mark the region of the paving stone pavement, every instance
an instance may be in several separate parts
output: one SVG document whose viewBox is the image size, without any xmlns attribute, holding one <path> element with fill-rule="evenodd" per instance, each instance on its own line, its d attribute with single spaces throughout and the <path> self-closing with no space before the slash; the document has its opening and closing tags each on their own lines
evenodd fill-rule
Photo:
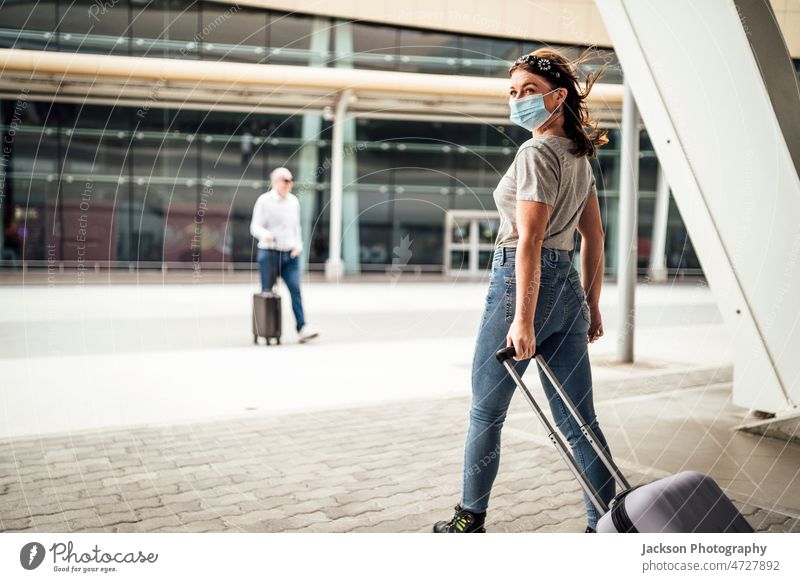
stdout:
<svg viewBox="0 0 800 582">
<path fill-rule="evenodd" d="M 270 416 L 245 416 L 165 426 L 145 426 L 32 438 L 19 438 L 0 442 L 0 531 L 74 532 L 199 532 L 222 531 L 257 532 L 427 532 L 435 520 L 449 518 L 460 493 L 463 447 L 468 421 L 468 398 L 395 402 L 387 405 Z M 524 400 L 515 397 L 503 435 L 502 461 L 490 503 L 487 525 L 489 532 L 583 532 L 586 515 L 579 487 L 554 448 L 520 428 L 519 413 L 528 411 Z M 800 520 L 733 499 L 758 531 L 800 532 Z M 632 484 L 655 476 L 631 469 L 618 459 Z"/>
</svg>

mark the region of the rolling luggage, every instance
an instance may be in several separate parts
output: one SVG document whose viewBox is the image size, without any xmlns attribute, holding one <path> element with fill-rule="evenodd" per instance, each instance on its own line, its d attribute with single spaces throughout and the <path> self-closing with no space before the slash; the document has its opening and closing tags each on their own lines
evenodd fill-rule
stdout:
<svg viewBox="0 0 800 582">
<path fill-rule="evenodd" d="M 280 344 L 280 339 L 282 327 L 281 316 L 281 298 L 279 294 L 271 292 L 254 293 L 253 300 L 252 331 L 254 339 L 254 343 L 258 344 L 258 338 L 263 336 L 266 340 L 266 344 L 270 345 L 271 339 L 275 339 L 277 344 Z"/>
<path fill-rule="evenodd" d="M 686 471 L 649 483 L 631 487 L 614 462 L 606 453 L 537 349 L 534 358 L 539 365 L 587 439 L 618 484 L 620 491 L 607 506 L 583 474 L 565 443 L 540 408 L 514 367 L 511 359 L 515 353 L 514 346 L 509 346 L 496 352 L 496 359 L 504 365 L 544 426 L 548 435 L 601 516 L 598 520 L 596 529 L 597 533 L 753 533 L 753 529 L 711 477 L 695 471 Z"/>
</svg>

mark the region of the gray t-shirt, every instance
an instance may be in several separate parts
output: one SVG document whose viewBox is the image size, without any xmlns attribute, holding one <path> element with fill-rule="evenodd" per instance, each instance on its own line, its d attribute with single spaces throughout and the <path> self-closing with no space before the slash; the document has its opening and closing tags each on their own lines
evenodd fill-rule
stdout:
<svg viewBox="0 0 800 582">
<path fill-rule="evenodd" d="M 511 165 L 494 191 L 493 195 L 501 220 L 494 247 L 516 246 L 519 238 L 516 223 L 516 200 L 531 200 L 545 203 L 553 207 L 542 247 L 573 250 L 575 231 L 589 195 L 597 195 L 594 176 L 587 156 L 578 156 L 570 151 L 575 147 L 571 139 L 557 136 L 544 135 L 532 137 L 521 145 Z"/>
</svg>

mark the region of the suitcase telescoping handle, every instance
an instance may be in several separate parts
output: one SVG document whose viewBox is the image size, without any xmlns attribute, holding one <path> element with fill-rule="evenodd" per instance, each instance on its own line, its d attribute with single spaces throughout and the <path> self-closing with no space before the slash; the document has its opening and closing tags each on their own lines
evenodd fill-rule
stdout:
<svg viewBox="0 0 800 582">
<path fill-rule="evenodd" d="M 504 365 L 529 403 L 548 433 L 548 437 L 555 446 L 598 511 L 602 514 L 608 512 L 608 507 L 583 473 L 561 437 L 549 421 L 524 383 L 511 361 L 516 352 L 514 346 L 509 346 L 496 351 L 496 357 L 499 362 Z M 623 491 L 628 490 L 631 486 L 612 459 L 608 456 L 600 444 L 591 428 L 585 421 L 542 356 L 537 347 L 533 357 L 542 369 L 580 428 L 581 431 Z"/>
</svg>

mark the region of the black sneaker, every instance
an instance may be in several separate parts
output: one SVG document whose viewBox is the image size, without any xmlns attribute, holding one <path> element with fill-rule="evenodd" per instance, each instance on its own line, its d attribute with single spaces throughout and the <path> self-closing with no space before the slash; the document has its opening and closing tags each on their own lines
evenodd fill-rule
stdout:
<svg viewBox="0 0 800 582">
<path fill-rule="evenodd" d="M 486 533 L 484 523 L 486 512 L 476 514 L 461 508 L 460 504 L 455 505 L 455 513 L 453 517 L 450 521 L 437 521 L 433 527 L 433 533 Z"/>
<path fill-rule="evenodd" d="M 583 533 L 596 533 L 596 530 L 592 528 L 589 526 L 587 526 L 585 532 Z"/>
</svg>

